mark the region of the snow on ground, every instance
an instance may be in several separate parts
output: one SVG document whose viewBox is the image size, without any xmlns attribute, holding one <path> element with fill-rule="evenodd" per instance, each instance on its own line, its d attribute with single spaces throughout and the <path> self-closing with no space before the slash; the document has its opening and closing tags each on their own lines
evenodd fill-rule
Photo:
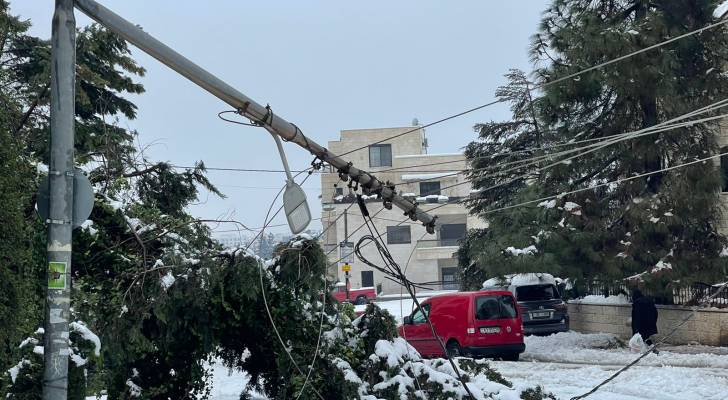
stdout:
<svg viewBox="0 0 728 400">
<path fill-rule="evenodd" d="M 609 296 L 593 295 L 588 295 L 580 299 L 570 300 L 569 303 L 584 304 L 629 304 L 631 303 L 629 299 L 626 295 L 622 294 Z"/>
<path fill-rule="evenodd" d="M 458 290 L 425 290 L 414 293 L 418 299 L 423 298 L 428 298 L 437 295 L 443 294 L 454 293 Z M 405 290 L 401 293 L 397 293 L 378 295 L 377 297 L 377 301 L 397 300 L 401 298 L 409 298 L 409 296 Z"/>
<path fill-rule="evenodd" d="M 403 322 L 403 317 L 411 314 L 414 308 L 414 303 L 412 299 L 403 299 L 401 300 L 393 300 L 381 302 L 376 302 L 377 306 L 393 315 L 399 325 Z M 368 305 L 355 305 L 355 312 L 364 312 L 367 306 Z M 424 298 L 418 298 L 419 301 L 424 301 Z"/>
<path fill-rule="evenodd" d="M 240 394 L 248 382 L 250 378 L 247 373 L 239 371 L 232 371 L 220 363 L 217 362 L 211 365 L 212 371 L 212 377 L 210 399 L 217 400 L 239 400 Z M 267 398 L 254 392 L 250 399 L 257 400 L 263 400 Z"/>
<path fill-rule="evenodd" d="M 249 374 L 239 371 L 231 371 L 219 362 L 214 363 L 205 367 L 212 369 L 212 379 L 209 383 L 211 386 L 210 399 L 215 400 L 239 400 L 242 391 L 249 380 Z M 252 400 L 266 400 L 266 397 L 254 392 L 251 397 Z M 95 396 L 87 396 L 85 400 L 107 400 L 107 396 L 103 395 L 98 398 Z"/>
<path fill-rule="evenodd" d="M 722 400 L 728 399 L 728 372 L 724 370 L 665 366 L 661 367 L 647 367 L 638 365 L 620 375 L 588 398 L 592 400 L 701 400 L 705 399 Z M 543 386 L 545 390 L 551 392 L 559 399 L 568 399 L 586 392 L 614 373 L 620 367 L 612 366 L 532 362 L 508 362 L 494 361 L 492 366 L 519 389 L 536 385 Z"/>
<path fill-rule="evenodd" d="M 536 336 L 525 337 L 526 349 L 519 362 L 493 361 L 492 365 L 519 389 L 540 385 L 561 399 L 568 399 L 586 392 L 638 356 L 627 348 L 625 342 L 610 334 L 584 334 L 571 331 L 544 337 Z M 590 400 L 728 400 L 728 348 L 689 345 L 691 346 L 665 346 L 659 354 L 650 354 L 633 367 L 589 397 Z M 378 306 L 388 311 L 401 323 L 403 315 L 410 315 L 412 308 L 412 299 L 377 302 Z M 615 299 L 592 299 L 601 302 L 607 300 L 616 302 L 624 300 L 617 296 L 609 296 Z"/>
<path fill-rule="evenodd" d="M 636 358 L 637 354 L 621 347 L 619 339 L 610 334 L 583 334 L 571 331 L 544 337 L 526 337 L 526 351 L 522 355 L 520 362 L 508 362 L 494 361 L 492 366 L 518 387 L 541 385 L 560 399 L 568 399 L 587 391 Z M 642 399 L 657 400 L 728 399 L 728 349 L 705 346 L 667 346 L 658 355 L 652 354 L 589 397 L 593 400 L 613 400 L 617 399 L 632 400 Z"/>
<path fill-rule="evenodd" d="M 546 362 L 553 362 L 577 364 L 593 364 L 618 366 L 625 365 L 633 360 L 639 355 L 632 352 L 627 347 L 621 347 L 617 338 L 610 334 L 585 334 L 570 331 L 544 337 L 532 336 L 525 337 L 526 350 L 522 355 L 522 359 Z M 712 348 L 705 346 L 694 346 L 696 351 L 691 351 L 692 346 L 674 346 L 666 348 L 658 354 L 650 354 L 640 361 L 641 366 L 666 366 L 696 368 L 717 368 L 728 369 L 728 355 L 717 350 L 712 353 L 702 352 Z"/>
<path fill-rule="evenodd" d="M 405 293 L 401 294 L 392 294 L 377 296 L 376 305 L 392 314 L 395 318 L 397 322 L 401 324 L 403 317 L 411 314 L 414 308 L 413 305 L 413 300 Z M 416 293 L 419 302 L 423 301 L 427 298 L 437 295 L 458 292 L 455 290 L 442 290 L 440 291 L 425 291 Z M 367 305 L 355 305 L 355 311 L 364 311 Z"/>
<path fill-rule="evenodd" d="M 714 11 L 713 16 L 716 18 L 721 18 L 727 11 L 728 13 L 728 1 L 722 1 L 724 2 L 720 3 Z"/>
</svg>

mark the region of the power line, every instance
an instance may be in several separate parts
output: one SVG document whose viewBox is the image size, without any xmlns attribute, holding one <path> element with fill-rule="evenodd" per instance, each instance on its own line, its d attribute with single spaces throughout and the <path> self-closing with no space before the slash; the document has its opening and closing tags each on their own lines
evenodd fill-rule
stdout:
<svg viewBox="0 0 728 400">
<path fill-rule="evenodd" d="M 615 180 L 592 186 L 573 190 L 537 199 L 485 211 L 480 215 L 486 215 L 510 209 L 559 198 L 572 194 L 591 190 L 641 178 L 659 173 L 673 170 L 704 162 L 713 159 L 728 155 L 728 152 L 699 159 L 689 162 L 629 177 Z M 450 205 L 449 203 L 444 203 L 428 209 L 427 211 L 431 212 L 440 208 Z M 408 221 L 408 219 L 403 219 L 395 226 L 398 226 Z M 344 258 L 340 258 L 328 265 L 336 264 Z M 354 233 L 366 225 L 362 224 L 354 232 Z M 385 209 L 382 207 L 375 215 Z M 327 253 L 328 256 L 335 248 Z M 385 235 L 386 231 L 379 236 Z"/>
<path fill-rule="evenodd" d="M 258 268 L 261 291 L 262 296 L 267 315 L 281 346 L 284 350 L 295 367 L 299 374 L 306 377 L 306 383 L 308 380 L 309 374 L 304 374 L 283 340 L 271 313 L 267 299 L 263 278 L 263 270 L 264 266 L 259 258 L 258 261 Z M 283 186 L 269 206 L 265 219 L 265 224 L 256 237 L 245 249 L 246 254 L 253 241 L 264 234 L 265 229 L 280 211 L 284 206 L 279 207 L 275 214 L 269 218 L 269 216 L 276 201 L 283 191 L 286 186 Z M 323 397 L 315 387 L 310 387 L 321 400 L 325 400 Z M 319 344 L 323 325 L 323 322 L 321 322 L 319 334 Z M 307 175 L 302 182 L 303 183 L 312 175 Z M 301 389 L 299 396 L 305 388 L 305 384 Z M 328 290 L 326 284 L 324 284 L 324 291 Z M 312 364 L 315 360 L 316 356 L 315 355 Z M 322 309 L 322 313 L 326 312 Z"/>
<path fill-rule="evenodd" d="M 436 332 L 435 328 L 430 319 L 428 313 L 423 310 L 414 292 L 414 284 L 407 279 L 399 264 L 395 261 L 386 245 L 379 238 L 381 237 L 374 223 L 370 224 L 371 218 L 367 221 L 368 212 L 365 204 L 359 196 L 358 203 L 366 225 L 369 230 L 370 234 L 359 239 L 355 247 L 355 254 L 361 261 L 385 274 L 386 277 L 402 284 L 407 291 L 413 302 L 423 315 L 433 335 L 437 340 L 457 378 L 471 399 L 476 400 L 469 388 L 458 367 L 453 360 L 441 338 Z M 380 267 L 367 259 L 361 252 L 362 243 L 372 243 L 376 244 L 376 248 L 384 264 L 384 267 Z M 378 235 L 375 238 L 375 231 Z"/>
<path fill-rule="evenodd" d="M 627 54 L 595 65 L 553 80 L 535 85 L 531 90 L 536 90 L 544 88 L 604 67 L 660 47 L 681 39 L 697 34 L 724 24 L 728 23 L 728 19 L 718 22 L 686 33 L 678 36 L 632 52 Z M 389 137 L 349 151 L 338 156 L 344 156 L 360 150 L 368 148 L 370 145 L 383 143 L 416 131 L 462 116 L 508 100 L 504 99 L 498 99 L 469 109 L 438 120 Z"/>
<path fill-rule="evenodd" d="M 267 190 L 278 190 L 281 188 L 279 187 L 246 186 L 232 185 L 220 184 L 216 184 L 215 186 L 219 187 L 223 187 L 243 189 Z M 323 188 L 319 187 L 306 187 L 304 188 L 302 187 L 303 190 L 320 190 Z"/>
<path fill-rule="evenodd" d="M 562 152 L 563 155 L 579 150 L 590 149 L 588 150 L 554 162 L 543 167 L 537 168 L 533 171 L 513 178 L 507 181 L 499 183 L 481 190 L 482 192 L 494 189 L 516 181 L 520 179 L 525 179 L 532 176 L 536 172 L 540 172 L 553 167 L 602 149 L 613 144 L 643 136 L 659 133 L 686 126 L 695 123 L 695 121 L 689 121 L 684 123 L 667 126 L 660 128 L 632 132 L 613 140 L 605 141 L 603 145 L 602 142 L 589 146 L 585 146 L 577 149 L 573 149 L 567 152 Z M 469 183 L 471 183 L 476 179 L 468 179 L 463 182 L 457 183 L 443 187 L 441 190 L 447 189 Z M 535 164 L 524 165 L 512 168 L 505 171 L 498 171 L 502 174 L 518 169 Z M 724 118 L 725 114 L 720 116 L 707 118 L 710 119 Z"/>
<path fill-rule="evenodd" d="M 269 228 L 278 227 L 288 226 L 288 224 L 286 223 L 282 223 L 278 224 L 268 225 L 264 227 L 261 227 L 247 228 L 247 230 L 252 231 L 258 231 L 265 228 L 265 229 Z M 237 230 L 233 229 L 229 230 L 214 230 L 213 228 L 212 232 L 217 233 L 222 233 L 241 232 L 241 230 Z M 323 218 L 319 217 L 318 218 L 314 218 L 310 219 L 313 221 L 320 220 Z M 226 221 L 221 222 L 226 224 Z M 217 222 L 219 221 L 215 221 L 213 222 Z"/>
<path fill-rule="evenodd" d="M 494 170 L 505 165 L 517 165 L 513 168 L 497 172 L 503 174 L 537 164 L 541 161 L 558 157 L 592 148 L 586 154 L 619 142 L 639 137 L 720 119 L 728 117 L 728 114 L 724 114 L 681 122 L 675 122 L 683 119 L 699 115 L 728 106 L 728 99 L 724 99 L 674 118 L 652 126 L 635 131 L 605 136 L 600 138 L 585 139 L 568 143 L 556 144 L 546 148 L 555 148 L 577 144 L 595 142 L 594 144 L 574 148 L 554 153 L 544 154 L 528 158 L 501 163 L 497 165 L 453 171 L 439 171 L 442 175 L 393 183 L 395 186 L 411 184 L 450 177 L 455 177 L 464 172 L 483 171 Z M 533 172 L 540 171 L 571 160 L 584 154 L 577 155 L 557 162 Z M 472 159 L 489 158 L 522 152 L 527 150 L 499 153 L 492 156 L 477 157 Z M 441 190 L 458 186 L 472 182 L 475 179 L 468 179 L 462 182 L 440 188 Z M 514 179 L 515 180 L 530 176 L 528 174 Z M 458 160 L 457 162 L 470 161 L 468 160 Z M 437 162 L 429 165 L 438 165 Z M 380 172 L 395 170 L 391 169 Z M 531 149 L 535 151 L 540 149 Z"/>
<path fill-rule="evenodd" d="M 482 212 L 482 214 L 488 214 L 522 206 L 554 199 L 561 198 L 568 195 L 591 190 L 641 178 L 664 172 L 665 172 L 705 162 L 709 160 L 728 155 L 728 152 L 727 152 L 707 157 L 669 167 L 664 168 L 657 170 L 644 173 L 629 177 L 615 180 L 587 187 L 573 190 L 562 193 L 520 203 Z"/>
<path fill-rule="evenodd" d="M 728 106 L 728 98 L 705 107 L 688 113 L 656 125 L 636 131 L 613 135 L 593 144 L 563 151 L 515 161 L 509 164 L 533 161 L 529 163 L 519 165 L 496 173 L 503 174 L 537 164 L 542 161 L 559 157 L 573 153 L 577 154 L 553 163 L 509 180 L 481 190 L 481 192 L 494 189 L 512 182 L 530 177 L 533 173 L 542 171 L 563 163 L 604 148 L 610 145 L 635 138 L 663 132 L 696 124 L 724 118 L 727 114 L 709 117 L 677 123 L 673 122 Z M 436 178 L 427 178 L 406 182 L 396 183 L 395 185 L 409 184 L 452 176 L 456 176 L 460 173 L 454 173 Z M 474 178 L 440 188 L 443 190 L 471 183 L 478 178 Z M 466 171 L 485 171 L 492 170 L 509 163 L 504 163 L 499 165 L 480 168 L 474 168 Z M 588 150 L 581 153 L 576 153 L 583 150 Z"/>
<path fill-rule="evenodd" d="M 585 393 L 571 398 L 570 400 L 580 400 L 589 396 L 614 379 L 622 373 L 626 371 L 636 364 L 648 355 L 656 351 L 657 347 L 665 343 L 667 339 L 673 336 L 677 331 L 682 326 L 695 316 L 699 308 L 697 306 L 692 308 L 692 312 L 685 317 L 677 324 L 673 328 L 670 332 L 655 343 L 634 360 L 620 369 Z M 700 302 L 700 306 L 709 305 L 711 301 L 727 287 L 728 287 L 728 282 L 721 285 L 712 295 Z"/>
<path fill-rule="evenodd" d="M 212 171 L 225 171 L 242 172 L 265 173 L 285 173 L 285 170 L 267 169 L 236 168 L 228 167 L 230 168 L 216 167 L 209 167 L 205 166 L 205 170 Z M 179 169 L 194 169 L 197 167 L 191 166 L 170 165 L 171 167 Z M 309 172 L 312 168 L 308 168 L 303 170 L 294 170 L 290 172 L 294 173 Z M 316 171 L 312 171 L 312 173 L 320 173 L 322 172 Z"/>
<path fill-rule="evenodd" d="M 503 186 L 521 179 L 525 179 L 531 176 L 536 172 L 540 172 L 560 164 L 564 163 L 614 144 L 639 137 L 667 131 L 719 119 L 725 118 L 728 114 L 723 114 L 700 119 L 681 122 L 675 122 L 690 117 L 695 116 L 728 106 L 728 99 L 724 99 L 674 118 L 641 130 L 607 136 L 593 144 L 563 151 L 499 164 L 494 166 L 464 170 L 469 172 L 494 170 L 505 165 L 519 164 L 514 167 L 504 170 L 496 171 L 496 177 L 520 169 L 538 164 L 542 161 L 576 153 L 568 158 L 558 160 L 552 163 L 511 179 L 480 190 L 480 193 Z M 462 172 L 456 172 L 446 175 L 429 178 L 416 179 L 411 181 L 395 183 L 393 185 L 397 186 L 457 176 Z M 440 191 L 471 183 L 479 178 L 473 178 L 439 188 Z M 590 143 L 594 139 L 588 139 Z"/>
</svg>

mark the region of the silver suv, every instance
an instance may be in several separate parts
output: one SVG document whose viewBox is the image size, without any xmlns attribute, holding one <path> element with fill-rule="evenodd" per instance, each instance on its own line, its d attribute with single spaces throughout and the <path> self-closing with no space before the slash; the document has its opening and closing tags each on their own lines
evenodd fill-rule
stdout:
<svg viewBox="0 0 728 400">
<path fill-rule="evenodd" d="M 503 278 L 496 278 L 490 279 L 483 284 L 484 289 L 505 288 L 513 293 L 516 298 L 521 311 L 525 334 L 545 335 L 569 330 L 569 317 L 566 303 L 562 299 L 555 281 L 552 275 L 543 273 L 522 274 L 508 275 Z"/>
</svg>

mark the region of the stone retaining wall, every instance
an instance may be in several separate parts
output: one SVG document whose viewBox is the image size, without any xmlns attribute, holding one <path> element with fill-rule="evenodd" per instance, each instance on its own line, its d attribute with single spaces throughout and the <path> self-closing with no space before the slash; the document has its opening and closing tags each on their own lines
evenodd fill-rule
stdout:
<svg viewBox="0 0 728 400">
<path fill-rule="evenodd" d="M 568 304 L 570 319 L 570 329 L 585 333 L 611 333 L 628 340 L 632 335 L 631 328 L 628 324 L 631 317 L 631 304 L 615 305 L 582 304 L 575 302 Z M 696 343 L 715 346 L 728 346 L 728 310 L 710 309 L 701 309 L 687 322 L 666 342 L 674 344 L 681 344 Z M 664 335 L 668 333 L 693 311 L 687 307 L 657 305 L 658 313 L 658 335 Z"/>
</svg>

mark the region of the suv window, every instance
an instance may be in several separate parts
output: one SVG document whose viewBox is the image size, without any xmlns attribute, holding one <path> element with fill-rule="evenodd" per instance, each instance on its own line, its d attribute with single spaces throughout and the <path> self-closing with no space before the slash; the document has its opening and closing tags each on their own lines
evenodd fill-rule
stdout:
<svg viewBox="0 0 728 400">
<path fill-rule="evenodd" d="M 417 309 L 412 315 L 412 323 L 416 324 L 421 323 L 425 323 L 426 321 L 425 315 L 424 315 L 420 309 Z M 430 308 L 430 304 L 426 304 L 422 306 L 422 310 L 428 315 L 429 315 Z"/>
<path fill-rule="evenodd" d="M 517 314 L 514 300 L 511 296 L 503 295 L 497 296 L 481 296 L 476 298 L 476 319 L 481 320 L 504 319 L 515 318 Z"/>
<path fill-rule="evenodd" d="M 542 285 L 534 285 L 520 286 L 516 288 L 516 296 L 519 301 L 538 301 L 560 299 L 560 296 L 556 287 L 551 284 L 544 284 Z"/>
</svg>

